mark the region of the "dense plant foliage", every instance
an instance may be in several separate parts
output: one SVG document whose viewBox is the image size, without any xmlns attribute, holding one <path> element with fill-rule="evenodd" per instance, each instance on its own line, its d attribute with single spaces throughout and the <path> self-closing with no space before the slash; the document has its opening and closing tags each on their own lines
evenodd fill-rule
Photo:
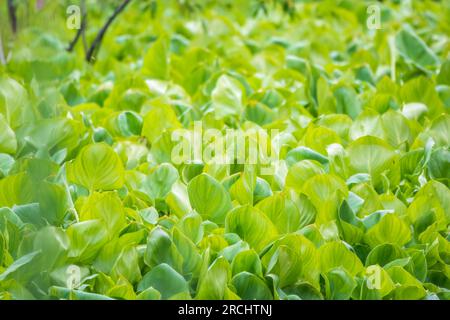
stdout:
<svg viewBox="0 0 450 320">
<path fill-rule="evenodd" d="M 450 147 L 450 88 L 449 1 L 386 1 L 377 3 L 373 13 L 367 8 L 374 3 L 357 0 L 323 1 L 131 1 L 109 27 L 95 53 L 86 62 L 86 51 L 120 1 L 87 1 L 85 28 L 71 50 L 67 50 L 77 31 L 66 28 L 66 9 L 71 1 L 17 1 L 17 31 L 12 33 L 6 5 L 0 8 L 2 61 L 0 67 L 0 299 L 450 299 Z M 278 156 L 271 174 L 264 173 L 261 163 L 222 163 L 217 159 L 179 163 L 173 160 L 174 131 L 194 128 L 195 124 L 223 133 L 228 129 L 277 131 L 268 143 Z M 376 19 L 377 8 L 380 14 L 378 28 L 371 28 L 368 19 Z M 199 140 L 202 148 L 214 142 Z"/>
</svg>

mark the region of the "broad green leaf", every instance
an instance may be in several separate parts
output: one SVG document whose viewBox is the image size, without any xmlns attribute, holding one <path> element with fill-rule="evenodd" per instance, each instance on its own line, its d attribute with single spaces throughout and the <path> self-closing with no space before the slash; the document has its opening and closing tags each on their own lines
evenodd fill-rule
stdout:
<svg viewBox="0 0 450 320">
<path fill-rule="evenodd" d="M 161 293 L 157 290 L 152 287 L 146 289 L 137 295 L 136 299 L 139 300 L 160 300 L 161 298 Z"/>
<path fill-rule="evenodd" d="M 147 177 L 144 183 L 144 188 L 149 194 L 151 198 L 156 199 L 164 199 L 172 188 L 172 186 L 179 177 L 177 170 L 170 164 L 166 163 L 160 165 L 151 172 Z"/>
<path fill-rule="evenodd" d="M 119 233 L 121 229 L 125 227 L 126 223 L 125 211 L 121 200 L 116 192 L 107 192 L 101 193 L 95 192 L 89 196 L 79 212 L 80 221 L 86 221 L 96 219 L 100 220 L 107 229 L 109 237 L 110 238 Z"/>
<path fill-rule="evenodd" d="M 429 79 L 423 76 L 412 78 L 401 87 L 399 94 L 401 99 L 405 103 L 423 103 L 428 109 L 428 116 L 433 119 L 441 115 L 445 111 L 444 106 L 435 88 L 435 84 Z"/>
<path fill-rule="evenodd" d="M 10 154 L 14 155 L 16 153 L 17 149 L 17 141 L 15 133 L 10 127 L 3 115 L 0 112 L 0 152 L 3 153 Z"/>
<path fill-rule="evenodd" d="M 137 288 L 138 292 L 141 292 L 149 288 L 153 288 L 159 291 L 162 299 L 167 299 L 177 294 L 188 291 L 188 284 L 184 278 L 171 267 L 164 263 L 153 268 L 146 274 L 144 276 Z"/>
<path fill-rule="evenodd" d="M 409 229 L 407 225 L 398 217 L 394 214 L 387 214 L 376 224 L 367 231 L 364 237 L 364 241 L 370 245 L 373 248 L 380 244 L 384 244 L 389 243 L 396 244 L 402 246 L 408 242 L 411 238 L 411 234 Z"/>
<path fill-rule="evenodd" d="M 233 275 L 236 275 L 242 272 L 248 272 L 254 274 L 258 276 L 262 276 L 262 267 L 261 262 L 258 255 L 255 250 L 249 249 L 251 250 L 245 250 L 238 253 L 234 258 L 231 265 Z"/>
<path fill-rule="evenodd" d="M 171 190 L 168 194 L 165 201 L 171 210 L 176 216 L 181 217 L 187 214 L 192 211 L 192 208 L 189 199 L 188 191 L 186 186 L 178 181 L 173 184 Z"/>
<path fill-rule="evenodd" d="M 72 290 L 67 288 L 54 286 L 50 288 L 50 295 L 57 298 L 61 299 L 72 300 L 115 300 L 107 296 L 94 293 L 85 292 L 80 290 Z"/>
<path fill-rule="evenodd" d="M 279 193 L 263 200 L 257 204 L 256 208 L 260 209 L 272 222 L 276 227 L 280 234 L 288 233 L 297 231 L 300 227 L 301 218 L 300 213 L 297 207 L 293 201 L 289 199 L 285 196 L 283 194 Z"/>
<path fill-rule="evenodd" d="M 367 173 L 371 176 L 374 186 L 378 186 L 381 181 L 381 174 L 391 171 L 398 170 L 395 165 L 398 161 L 398 157 L 393 148 L 381 139 L 369 136 L 365 136 L 358 139 L 351 143 L 348 148 L 348 155 L 350 168 L 353 173 Z"/>
<path fill-rule="evenodd" d="M 380 297 L 384 297 L 394 290 L 395 286 L 389 275 L 383 268 L 378 265 L 371 265 L 366 268 L 365 280 L 368 290 L 375 290 L 379 293 Z"/>
<path fill-rule="evenodd" d="M 353 276 L 358 274 L 364 270 L 363 265 L 359 259 L 344 243 L 340 242 L 330 242 L 325 244 L 319 248 L 318 252 L 320 259 L 322 272 L 327 272 L 334 268 L 341 267 Z"/>
<path fill-rule="evenodd" d="M 173 236 L 173 242 L 176 247 L 183 258 L 183 270 L 185 274 L 192 273 L 196 273 L 199 269 L 201 265 L 201 257 L 197 250 L 197 248 L 193 242 L 177 228 L 175 227 L 172 234 Z"/>
<path fill-rule="evenodd" d="M 235 233 L 239 235 L 241 239 L 249 243 L 252 248 L 259 252 L 266 245 L 277 236 L 278 232 L 275 226 L 269 218 L 262 212 L 258 209 L 250 206 L 240 206 L 230 211 L 227 215 L 225 223 L 225 228 L 226 232 Z"/>
<path fill-rule="evenodd" d="M 410 26 L 406 26 L 396 35 L 395 40 L 396 47 L 401 56 L 413 63 L 418 67 L 424 69 L 431 66 L 436 66 L 439 64 L 439 60 L 432 50 L 428 47 L 424 41 L 417 36 Z"/>
<path fill-rule="evenodd" d="M 244 300 L 253 300 L 255 299 L 260 300 L 272 300 L 272 295 L 269 289 L 263 280 L 257 276 L 253 274 L 244 271 L 234 276 L 231 282 L 236 290 L 237 295 Z"/>
<path fill-rule="evenodd" d="M 228 287 L 228 283 L 230 279 L 230 267 L 228 261 L 223 257 L 219 257 L 213 262 L 201 279 L 198 286 L 196 299 L 205 300 L 222 300 L 225 298 Z"/>
<path fill-rule="evenodd" d="M 201 216 L 195 212 L 185 215 L 180 221 L 178 225 L 181 231 L 192 241 L 196 244 L 200 242 L 203 237 L 204 233 L 204 225 L 201 223 L 203 222 Z"/>
<path fill-rule="evenodd" d="M 320 268 L 319 263 L 319 257 L 318 252 L 313 243 L 303 236 L 299 234 L 289 234 L 275 242 L 268 252 L 262 257 L 262 262 L 269 274 L 276 274 L 279 278 L 280 284 L 280 288 L 294 284 L 300 280 L 308 281 L 315 286 L 318 284 Z"/>
<path fill-rule="evenodd" d="M 334 92 L 334 96 L 336 100 L 336 109 L 337 113 L 345 114 L 349 116 L 353 119 L 355 119 L 361 111 L 361 103 L 357 95 L 353 89 L 345 86 L 337 88 Z"/>
<path fill-rule="evenodd" d="M 142 130 L 143 121 L 141 117 L 137 113 L 129 111 L 125 111 L 125 112 L 120 113 L 117 119 L 118 126 L 122 135 L 127 136 L 139 136 Z"/>
<path fill-rule="evenodd" d="M 388 269 L 387 271 L 392 280 L 396 284 L 396 288 L 393 292 L 394 299 L 403 300 L 415 300 L 423 298 L 425 296 L 426 292 L 421 283 L 409 273 L 400 266 L 395 266 Z"/>
<path fill-rule="evenodd" d="M 286 182 L 285 186 L 291 188 L 295 189 L 296 191 L 300 191 L 308 179 L 316 175 L 323 174 L 325 173 L 325 171 L 318 161 L 310 160 L 303 160 L 296 163 L 290 167 L 288 173 L 286 177 Z"/>
<path fill-rule="evenodd" d="M 327 299 L 334 300 L 348 300 L 352 294 L 353 290 L 356 288 L 357 284 L 353 277 L 345 269 L 341 268 L 334 268 L 323 274 L 325 281 L 325 290 Z"/>
<path fill-rule="evenodd" d="M 183 257 L 179 252 L 176 247 L 168 233 L 161 229 L 162 228 L 157 227 L 151 231 L 148 238 L 146 250 L 144 256 L 144 261 L 148 266 L 153 267 L 160 264 L 164 263 L 169 265 L 177 271 L 182 271 Z"/>
<path fill-rule="evenodd" d="M 182 126 L 177 117 L 176 113 L 170 105 L 162 103 L 156 103 L 146 115 L 145 114 L 141 135 L 145 137 L 152 145 L 156 143 L 163 133 L 169 133 L 173 130 L 180 129 Z M 164 121 L 155 121 L 155 119 L 164 119 Z M 170 156 L 171 152 L 170 150 L 169 154 Z"/>
<path fill-rule="evenodd" d="M 309 197 L 308 198 L 314 206 L 317 212 L 315 221 L 319 224 L 322 224 L 336 219 L 338 209 L 342 200 L 347 196 L 348 191 L 344 181 L 343 181 L 337 176 L 329 174 L 323 174 L 321 175 L 317 175 L 307 180 L 303 187 L 302 192 Z"/>
<path fill-rule="evenodd" d="M 254 200 L 253 197 L 256 185 L 256 175 L 255 171 L 253 167 L 246 166 L 243 172 L 238 180 L 231 186 L 230 190 L 230 194 L 232 198 L 237 200 L 241 205 L 253 205 Z"/>
<path fill-rule="evenodd" d="M 378 265 L 383 267 L 390 262 L 399 259 L 406 258 L 407 255 L 402 248 L 395 244 L 391 244 L 387 243 L 388 244 L 381 244 L 372 249 L 366 259 L 365 264 L 366 266 L 373 265 Z"/>
<path fill-rule="evenodd" d="M 39 251 L 35 251 L 28 254 L 24 255 L 18 259 L 12 264 L 3 272 L 0 275 L 0 281 L 4 281 L 8 279 L 13 277 L 15 272 L 20 272 L 22 267 L 26 265 L 31 263 L 40 253 Z"/>
<path fill-rule="evenodd" d="M 90 262 L 96 255 L 102 247 L 108 240 L 107 231 L 100 220 L 91 220 L 72 224 L 67 230 L 67 234 L 70 240 L 69 257 L 81 262 Z"/>
<path fill-rule="evenodd" d="M 204 219 L 208 219 L 217 223 L 223 223 L 227 212 L 231 209 L 231 202 L 230 195 L 218 181 L 206 174 L 201 174 L 190 181 L 188 185 L 188 193 L 190 202 L 192 206 Z"/>
<path fill-rule="evenodd" d="M 239 81 L 230 76 L 226 75 L 221 75 L 218 79 L 215 87 L 211 94 L 211 100 L 215 118 L 218 119 L 224 118 L 229 116 L 240 115 L 244 108 L 244 102 L 245 94 Z"/>
<path fill-rule="evenodd" d="M 23 86 L 17 81 L 5 76 L 0 76 L 0 114 L 2 114 L 12 130 L 14 130 L 26 123 L 34 121 L 36 118 L 36 113 L 30 102 L 29 95 Z"/>
<path fill-rule="evenodd" d="M 104 143 L 92 144 L 87 146 L 82 149 L 75 160 L 67 165 L 67 174 L 69 181 L 79 184 L 90 190 L 112 190 L 121 188 L 124 182 L 124 168 L 120 159 L 113 149 Z"/>
<path fill-rule="evenodd" d="M 309 148 L 300 146 L 296 148 L 289 151 L 286 156 L 286 161 L 289 166 L 291 166 L 296 163 L 302 160 L 315 160 L 320 163 L 322 164 L 326 164 L 328 163 L 328 159 L 326 157 L 319 153 Z"/>
<path fill-rule="evenodd" d="M 152 43 L 144 58 L 143 67 L 142 72 L 152 78 L 166 80 L 169 74 L 169 50 L 167 40 L 164 36 L 160 36 L 156 41 Z"/>
<path fill-rule="evenodd" d="M 23 172 L 18 174 L 9 176 L 4 179 L 0 180 L 0 206 L 5 206 L 9 207 L 35 204 L 33 208 L 29 207 L 23 207 L 22 213 L 27 216 L 26 220 L 36 222 L 40 225 L 47 223 L 57 225 L 61 223 L 66 213 L 68 204 L 66 196 L 67 196 L 65 189 L 61 186 L 54 183 L 43 181 L 40 178 L 31 176 Z"/>
</svg>

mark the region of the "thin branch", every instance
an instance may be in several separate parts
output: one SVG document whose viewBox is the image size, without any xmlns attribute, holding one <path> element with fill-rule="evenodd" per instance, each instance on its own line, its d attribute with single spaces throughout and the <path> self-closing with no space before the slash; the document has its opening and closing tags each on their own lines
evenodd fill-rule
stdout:
<svg viewBox="0 0 450 320">
<path fill-rule="evenodd" d="M 124 0 L 121 5 L 117 7 L 113 13 L 99 32 L 91 45 L 86 55 L 86 60 L 89 62 L 93 62 L 94 55 L 96 51 L 98 51 L 101 45 L 103 39 L 107 31 L 110 26 L 114 21 L 119 14 L 123 11 L 132 0 Z"/>
<path fill-rule="evenodd" d="M 86 53 L 85 32 L 85 31 L 87 23 L 87 12 L 85 2 L 85 0 L 82 0 L 81 3 L 82 19 L 80 27 L 77 31 L 77 32 L 74 38 L 70 43 L 67 49 L 68 52 L 72 52 L 74 49 L 81 35 L 82 36 L 83 34 L 83 39 L 85 50 Z"/>
<path fill-rule="evenodd" d="M 87 15 L 86 18 L 85 26 L 82 31 L 82 41 L 83 45 L 84 53 L 86 53 L 88 49 L 88 46 L 86 37 L 87 21 Z"/>
<path fill-rule="evenodd" d="M 12 30 L 14 34 L 17 32 L 17 21 L 16 8 L 14 4 L 14 0 L 8 0 L 7 2 L 9 17 Z"/>
</svg>

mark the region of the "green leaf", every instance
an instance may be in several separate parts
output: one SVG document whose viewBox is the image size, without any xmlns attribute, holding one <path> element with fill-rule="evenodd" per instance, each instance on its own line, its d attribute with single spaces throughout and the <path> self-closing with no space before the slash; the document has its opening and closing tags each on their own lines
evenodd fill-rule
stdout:
<svg viewBox="0 0 450 320">
<path fill-rule="evenodd" d="M 121 188 L 124 182 L 124 167 L 119 157 L 110 146 L 103 143 L 93 144 L 87 146 L 82 149 L 75 160 L 67 165 L 67 174 L 69 181 L 79 184 L 90 190 L 112 190 Z"/>
<path fill-rule="evenodd" d="M 164 263 L 169 265 L 178 271 L 182 270 L 183 257 L 177 249 L 168 233 L 167 233 L 159 227 L 157 227 L 151 231 L 148 238 L 147 245 L 144 257 L 144 260 L 147 265 L 151 267 Z"/>
<path fill-rule="evenodd" d="M 173 230 L 173 243 L 177 248 L 180 254 L 183 258 L 183 270 L 184 274 L 192 273 L 196 273 L 200 269 L 201 265 L 201 257 L 197 250 L 197 248 L 193 242 L 176 227 Z"/>
<path fill-rule="evenodd" d="M 253 205 L 254 200 L 253 198 L 254 192 L 256 185 L 256 175 L 255 171 L 253 167 L 246 166 L 243 172 L 238 180 L 231 186 L 230 190 L 230 194 L 232 198 L 237 200 L 241 205 Z"/>
<path fill-rule="evenodd" d="M 163 133 L 169 133 L 173 130 L 183 128 L 177 117 L 175 112 L 171 106 L 163 103 L 159 103 L 152 106 L 151 110 L 144 116 L 142 131 L 141 135 L 145 137 L 152 145 L 157 143 L 158 138 L 160 138 Z M 155 121 L 155 119 L 164 119 L 164 121 Z M 170 134 L 168 137 L 171 138 Z"/>
<path fill-rule="evenodd" d="M 40 253 L 39 251 L 35 251 L 24 255 L 18 259 L 12 264 L 2 273 L 0 275 L 0 281 L 5 281 L 12 278 L 16 272 L 20 272 L 22 267 L 27 265 L 31 263 Z"/>
<path fill-rule="evenodd" d="M 243 112 L 244 108 L 244 100 L 245 96 L 244 91 L 240 82 L 230 76 L 226 75 L 221 75 L 218 79 L 215 87 L 211 94 L 211 100 L 215 118 L 218 119 L 224 118 L 230 116 L 239 115 Z"/>
<path fill-rule="evenodd" d="M 119 233 L 121 229 L 126 226 L 126 222 L 125 211 L 121 200 L 116 192 L 107 192 L 101 193 L 95 192 L 89 196 L 79 212 L 80 221 L 86 221 L 96 219 L 100 220 L 107 231 L 110 239 L 111 238 Z"/>
<path fill-rule="evenodd" d="M 325 171 L 318 161 L 310 160 L 302 160 L 292 165 L 289 169 L 288 173 L 286 177 L 286 181 L 285 185 L 286 187 L 295 189 L 296 191 L 300 191 L 308 179 L 316 175 L 323 174 L 325 173 Z"/>
<path fill-rule="evenodd" d="M 172 188 L 172 186 L 179 177 L 178 172 L 171 164 L 167 163 L 163 163 L 156 168 L 147 177 L 144 183 L 144 188 L 153 199 L 164 199 Z"/>
<path fill-rule="evenodd" d="M 398 157 L 393 148 L 381 139 L 369 136 L 365 136 L 358 139 L 350 144 L 348 148 L 348 153 L 349 163 L 352 174 L 361 173 L 366 173 L 371 176 L 374 186 L 378 186 L 381 181 L 381 174 L 389 171 L 396 170 L 396 164 L 398 161 Z"/>
<path fill-rule="evenodd" d="M 8 175 L 13 166 L 15 161 L 14 158 L 7 154 L 0 153 L 0 178 L 2 178 Z"/>
<path fill-rule="evenodd" d="M 152 43 L 144 58 L 144 62 L 142 72 L 146 75 L 152 78 L 164 80 L 168 78 L 169 74 L 169 53 L 168 42 L 165 36 L 161 36 L 156 41 Z"/>
<path fill-rule="evenodd" d="M 357 284 L 352 275 L 348 273 L 345 269 L 341 268 L 334 268 L 323 274 L 325 281 L 325 287 L 326 295 L 327 299 L 336 300 L 348 300 L 352 294 L 353 290 L 356 288 Z"/>
<path fill-rule="evenodd" d="M 412 78 L 402 86 L 399 94 L 401 99 L 405 103 L 423 103 L 427 107 L 428 111 L 428 116 L 433 119 L 439 116 L 445 112 L 445 108 L 436 90 L 435 85 L 431 80 L 423 76 Z"/>
<path fill-rule="evenodd" d="M 14 155 L 16 153 L 17 149 L 17 141 L 15 133 L 10 127 L 8 123 L 6 121 L 3 115 L 0 112 L 0 152 Z"/>
<path fill-rule="evenodd" d="M 299 234 L 289 234 L 276 241 L 270 249 L 262 258 L 262 263 L 267 269 L 267 273 L 279 276 L 280 288 L 295 284 L 299 280 L 307 281 L 317 287 L 319 280 L 319 255 L 313 243 L 303 236 Z"/>
<path fill-rule="evenodd" d="M 185 279 L 178 273 L 169 265 L 163 263 L 152 268 L 148 273 L 144 275 L 143 279 L 139 283 L 137 289 L 139 293 L 149 288 L 153 288 L 159 291 L 162 299 L 168 299 L 173 296 L 181 293 L 188 292 L 188 285 Z"/>
<path fill-rule="evenodd" d="M 258 276 L 262 276 L 262 267 L 261 262 L 258 255 L 256 251 L 251 249 L 242 251 L 238 252 L 233 259 L 231 267 L 232 269 L 232 275 L 236 275 L 242 272 L 248 272 Z"/>
<path fill-rule="evenodd" d="M 307 180 L 307 181 L 303 186 L 302 192 L 306 195 L 314 206 L 317 212 L 315 221 L 320 225 L 336 219 L 339 206 L 342 200 L 347 197 L 348 191 L 344 181 L 343 181 L 337 176 L 330 174 L 324 174 L 320 175 L 317 175 Z"/>
<path fill-rule="evenodd" d="M 193 208 L 204 218 L 220 224 L 224 222 L 225 216 L 231 208 L 231 201 L 230 196 L 228 193 L 220 183 L 212 177 L 206 174 L 201 174 L 190 181 L 188 185 L 188 193 L 190 202 Z"/>
<path fill-rule="evenodd" d="M 400 266 L 395 266 L 387 269 L 387 271 L 392 280 L 396 284 L 396 288 L 393 292 L 394 299 L 403 300 L 417 300 L 422 298 L 425 296 L 426 292 L 421 283 L 409 273 Z"/>
<path fill-rule="evenodd" d="M 263 280 L 255 275 L 247 272 L 242 272 L 235 275 L 231 282 L 236 290 L 236 292 L 242 300 L 272 300 L 273 298 L 271 292 Z"/>
<path fill-rule="evenodd" d="M 395 244 L 391 244 L 387 243 L 388 244 L 381 244 L 372 249 L 366 259 L 365 266 L 374 265 L 379 265 L 383 267 L 390 262 L 399 259 L 406 258 L 407 255 L 402 248 Z"/>
<path fill-rule="evenodd" d="M 198 286 L 196 299 L 205 300 L 222 300 L 225 298 L 228 287 L 228 284 L 230 277 L 229 263 L 227 261 L 224 257 L 219 257 L 213 262 L 201 279 Z"/>
<path fill-rule="evenodd" d="M 266 216 L 270 219 L 277 229 L 280 234 L 288 233 L 297 231 L 300 227 L 301 218 L 300 213 L 297 207 L 293 201 L 289 199 L 285 196 L 280 193 L 265 199 L 258 203 L 257 208 L 264 212 Z"/>
<path fill-rule="evenodd" d="M 349 116 L 354 119 L 358 116 L 361 111 L 362 107 L 361 108 L 361 103 L 356 93 L 352 88 L 348 87 L 338 87 L 334 92 L 334 96 L 336 99 L 337 104 L 336 105 L 336 109 L 337 113 L 347 114 Z"/>
<path fill-rule="evenodd" d="M 439 73 L 436 80 L 437 80 L 437 83 L 440 84 L 450 86 L 450 59 L 447 59 L 441 66 Z"/>
<path fill-rule="evenodd" d="M 225 223 L 225 231 L 231 233 L 235 233 L 239 235 L 241 239 L 249 243 L 252 248 L 259 252 L 262 249 L 271 241 L 276 237 L 278 233 L 276 228 L 267 216 L 259 210 L 250 206 L 240 206 L 230 211 L 227 215 Z"/>
<path fill-rule="evenodd" d="M 176 216 L 181 217 L 191 212 L 192 208 L 189 199 L 187 187 L 181 182 L 177 181 L 172 185 L 172 189 L 166 197 L 165 201 L 171 210 Z"/>
<path fill-rule="evenodd" d="M 385 297 L 395 289 L 395 285 L 389 275 L 384 269 L 377 265 L 371 265 L 366 268 L 365 281 L 365 285 L 368 291 L 374 290 L 378 293 L 380 297 Z"/>
<path fill-rule="evenodd" d="M 409 62 L 414 64 L 421 69 L 425 69 L 429 67 L 437 66 L 439 64 L 439 60 L 432 50 L 426 45 L 426 43 L 415 34 L 411 27 L 405 25 L 403 30 L 402 30 L 396 35 L 395 40 L 396 47 L 401 56 Z"/>
<path fill-rule="evenodd" d="M 450 178 L 450 149 L 439 148 L 441 149 L 434 150 L 431 155 L 430 159 L 427 165 L 428 173 L 431 179 L 440 180 L 448 186 Z"/>
<path fill-rule="evenodd" d="M 380 221 L 367 231 L 364 237 L 364 241 L 370 245 L 373 248 L 380 244 L 390 243 L 395 244 L 402 246 L 411 240 L 411 235 L 410 231 L 407 225 L 399 218 L 393 214 L 386 214 Z"/>
<path fill-rule="evenodd" d="M 319 153 L 311 149 L 306 147 L 301 146 L 296 148 L 289 151 L 286 156 L 286 161 L 289 166 L 291 166 L 296 163 L 302 160 L 314 160 L 322 164 L 327 164 L 328 162 L 328 158 Z"/>
<path fill-rule="evenodd" d="M 0 76 L 0 114 L 2 114 L 12 130 L 13 130 L 27 123 L 33 122 L 36 118 L 36 113 L 30 102 L 28 93 L 20 83 L 8 77 Z"/>
<path fill-rule="evenodd" d="M 108 240 L 107 231 L 100 220 L 91 220 L 73 224 L 67 229 L 67 234 L 70 240 L 69 258 L 74 258 L 78 261 L 84 263 L 92 261 L 103 246 Z"/>
<path fill-rule="evenodd" d="M 195 243 L 199 243 L 202 239 L 204 235 L 204 227 L 202 223 L 203 221 L 200 215 L 195 212 L 191 212 L 191 213 L 184 216 L 180 221 L 178 225 L 181 231 L 191 240 Z"/>
<path fill-rule="evenodd" d="M 334 268 L 341 267 L 353 276 L 358 274 L 364 270 L 363 265 L 359 259 L 350 249 L 346 247 L 344 243 L 340 242 L 329 242 L 320 247 L 318 251 L 320 258 L 321 264 L 321 268 L 322 272 L 327 272 Z"/>
<path fill-rule="evenodd" d="M 107 296 L 94 293 L 90 293 L 79 290 L 73 290 L 61 287 L 60 287 L 55 286 L 51 287 L 49 291 L 51 297 L 52 296 L 60 299 L 81 300 L 115 300 Z"/>
<path fill-rule="evenodd" d="M 141 134 L 143 123 L 143 121 L 140 115 L 134 112 L 130 111 L 127 111 L 120 113 L 117 119 L 119 129 L 124 136 L 138 136 Z"/>
</svg>

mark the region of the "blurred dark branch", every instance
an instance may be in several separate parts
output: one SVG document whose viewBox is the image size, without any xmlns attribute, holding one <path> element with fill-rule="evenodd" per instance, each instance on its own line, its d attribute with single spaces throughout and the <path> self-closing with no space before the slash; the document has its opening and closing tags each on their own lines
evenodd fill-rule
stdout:
<svg viewBox="0 0 450 320">
<path fill-rule="evenodd" d="M 86 19 L 86 24 L 83 30 L 82 35 L 82 39 L 84 51 L 86 53 L 88 49 L 88 46 L 86 36 L 87 21 Z"/>
<path fill-rule="evenodd" d="M 132 0 L 124 0 L 120 6 L 118 6 L 102 28 L 97 35 L 86 54 L 86 60 L 89 62 L 93 62 L 95 53 L 96 52 L 98 51 L 100 47 L 105 34 L 110 26 L 114 21 L 119 14 L 123 11 Z"/>
<path fill-rule="evenodd" d="M 81 5 L 82 19 L 80 27 L 77 31 L 77 32 L 74 38 L 70 43 L 67 49 L 67 51 L 72 52 L 80 37 L 83 36 L 83 42 L 85 51 L 86 53 L 86 47 L 85 31 L 87 23 L 87 12 L 86 7 L 85 0 L 81 0 Z"/>
<path fill-rule="evenodd" d="M 16 7 L 14 3 L 14 0 L 8 0 L 7 3 L 9 18 L 11 26 L 11 28 L 14 34 L 17 32 L 17 18 Z"/>
</svg>

